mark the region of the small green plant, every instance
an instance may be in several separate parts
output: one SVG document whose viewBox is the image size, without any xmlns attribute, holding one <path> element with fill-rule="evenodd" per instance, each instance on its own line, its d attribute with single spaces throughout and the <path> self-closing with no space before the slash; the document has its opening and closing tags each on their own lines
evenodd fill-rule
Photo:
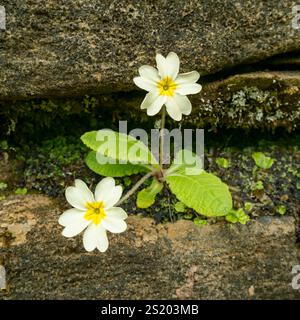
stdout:
<svg viewBox="0 0 300 320">
<path fill-rule="evenodd" d="M 9 148 L 8 143 L 6 140 L 4 140 L 0 142 L 0 149 L 5 150 L 7 150 Z"/>
<path fill-rule="evenodd" d="M 228 222 L 235 223 L 240 223 L 244 225 L 250 220 L 249 216 L 246 214 L 242 208 L 241 208 L 237 210 L 232 209 L 226 216 L 225 218 Z"/>
<path fill-rule="evenodd" d="M 203 226 L 207 224 L 207 220 L 201 219 L 200 217 L 196 217 L 193 221 L 197 226 Z"/>
<path fill-rule="evenodd" d="M 216 161 L 217 164 L 221 167 L 225 169 L 228 169 L 230 166 L 228 159 L 224 158 L 217 158 Z"/>
<path fill-rule="evenodd" d="M 279 215 L 284 215 L 286 213 L 287 209 L 284 205 L 280 205 L 277 209 L 277 213 L 281 214 Z"/>
<path fill-rule="evenodd" d="M 15 190 L 15 194 L 18 195 L 26 195 L 28 191 L 27 188 L 18 188 Z"/>
<path fill-rule="evenodd" d="M 262 190 L 264 189 L 264 185 L 262 181 L 261 180 L 257 181 L 252 187 L 252 190 L 255 190 L 253 191 L 258 190 Z"/>
<path fill-rule="evenodd" d="M 186 207 L 185 204 L 179 201 L 175 203 L 174 208 L 176 212 L 181 213 L 185 212 L 186 211 Z"/>
<path fill-rule="evenodd" d="M 148 208 L 153 204 L 158 193 L 162 191 L 163 187 L 167 185 L 180 201 L 200 214 L 207 216 L 225 216 L 232 207 L 232 199 L 227 185 L 214 175 L 203 170 L 201 159 L 189 150 L 180 150 L 176 155 L 170 167 L 166 168 L 163 164 L 158 162 L 154 156 L 144 143 L 131 136 L 121 133 L 109 130 L 99 130 L 85 133 L 81 138 L 85 145 L 93 150 L 86 157 L 86 163 L 91 170 L 103 176 L 120 177 L 141 173 L 145 174 L 129 192 L 122 201 L 126 200 L 130 196 L 137 192 L 140 187 L 149 179 L 151 179 L 151 185 L 138 192 L 137 201 L 137 206 L 141 208 Z M 195 161 L 191 165 L 191 158 Z"/>
<path fill-rule="evenodd" d="M 5 183 L 4 182 L 0 182 L 0 191 L 3 191 L 7 189 L 8 185 Z"/>
<path fill-rule="evenodd" d="M 256 166 L 262 169 L 270 169 L 272 166 L 274 162 L 274 159 L 271 158 L 266 156 L 261 152 L 257 152 L 252 154 L 252 157 L 255 162 Z"/>
<path fill-rule="evenodd" d="M 254 204 L 249 202 L 246 202 L 244 206 L 244 207 L 247 212 L 251 212 L 253 210 L 254 206 Z"/>
</svg>

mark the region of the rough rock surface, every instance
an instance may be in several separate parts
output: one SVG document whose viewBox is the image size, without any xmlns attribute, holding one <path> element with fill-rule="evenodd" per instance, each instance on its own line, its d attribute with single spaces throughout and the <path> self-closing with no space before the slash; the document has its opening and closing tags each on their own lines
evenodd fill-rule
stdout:
<svg viewBox="0 0 300 320">
<path fill-rule="evenodd" d="M 72 2 L 65 0 L 46 1 L 36 0 L 2 0 L 1 5 L 5 6 L 7 15 L 6 23 L 7 27 L 6 31 L 0 29 L 0 99 L 20 99 L 36 97 L 69 96 L 129 90 L 133 89 L 132 77 L 136 74 L 138 66 L 147 63 L 153 64 L 155 51 L 166 53 L 171 50 L 176 51 L 182 59 L 182 71 L 199 70 L 202 75 L 211 74 L 229 67 L 259 61 L 277 54 L 300 49 L 300 31 L 292 28 L 291 22 L 293 18 L 292 8 L 298 1 L 269 1 L 245 0 L 241 1 L 229 0 L 150 1 L 112 1 L 78 0 Z"/>
<path fill-rule="evenodd" d="M 54 201 L 42 195 L 29 195 L 18 197 L 12 197 L 0 203 L 0 228 L 2 228 L 0 240 L 0 263 L 5 266 L 7 273 L 7 288 L 0 293 L 1 299 L 145 299 L 214 299 L 263 299 L 268 298 L 277 299 L 281 298 L 300 299 L 300 292 L 291 288 L 292 267 L 299 264 L 299 250 L 296 245 L 295 230 L 295 220 L 291 217 L 276 218 L 264 217 L 245 226 L 219 223 L 200 228 L 188 221 L 179 221 L 174 224 L 154 225 L 152 219 L 133 217 L 128 218 L 129 231 L 120 235 L 109 235 L 110 247 L 106 254 L 84 252 L 81 237 L 66 239 L 61 236 L 61 228 L 56 221 L 61 211 Z"/>
<path fill-rule="evenodd" d="M 216 128 L 221 127 L 250 129 L 248 128 L 271 129 L 279 127 L 284 127 L 291 131 L 299 127 L 300 123 L 300 71 L 270 71 L 268 72 L 255 72 L 236 75 L 222 80 L 210 82 L 203 85 L 203 89 L 201 93 L 190 97 L 193 104 L 193 109 L 192 116 L 185 116 L 183 123 L 186 127 L 192 125 L 200 127 L 209 127 Z M 125 96 L 108 99 L 101 103 L 118 110 L 140 108 L 141 103 L 144 96 Z"/>
<path fill-rule="evenodd" d="M 254 128 L 271 130 L 282 127 L 290 131 L 296 130 L 300 124 L 300 71 L 275 71 L 246 73 L 232 76 L 221 80 L 204 83 L 202 93 L 190 97 L 193 107 L 192 115 L 183 117 L 182 126 L 188 128 L 193 127 L 211 129 L 229 128 L 234 129 L 249 129 Z M 3 119 L 0 128 L 4 132 L 9 132 L 12 121 L 18 124 L 17 131 L 24 128 L 23 122 L 32 122 L 34 118 L 31 113 L 39 114 L 41 118 L 49 119 L 58 114 L 64 119 L 75 113 L 79 117 L 85 114 L 86 103 L 81 99 L 72 98 L 68 99 L 57 99 L 28 101 L 26 109 L 24 101 L 18 101 L 12 105 L 10 101 L 0 102 L 0 107 L 3 111 L 2 115 Z M 140 106 L 145 94 L 141 90 L 139 93 L 123 94 L 119 92 L 90 97 L 94 102 L 93 108 L 89 111 L 91 117 L 95 117 L 105 111 L 115 114 L 113 120 L 128 120 L 148 125 L 152 120 L 157 119 L 159 115 L 150 119 L 146 114 L 145 110 L 141 111 Z M 107 123 L 109 127 L 111 117 L 108 117 Z M 40 126 L 42 122 L 37 121 L 36 126 Z M 174 127 L 174 121 L 169 127 Z"/>
</svg>

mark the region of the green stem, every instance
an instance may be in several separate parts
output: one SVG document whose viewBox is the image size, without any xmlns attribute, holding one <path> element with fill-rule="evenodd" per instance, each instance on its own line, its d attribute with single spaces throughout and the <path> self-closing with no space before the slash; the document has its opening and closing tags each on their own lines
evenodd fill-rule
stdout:
<svg viewBox="0 0 300 320">
<path fill-rule="evenodd" d="M 165 124 L 166 112 L 166 108 L 167 107 L 163 106 L 162 111 L 161 123 L 160 138 L 160 159 L 159 163 L 162 169 L 163 169 L 164 155 L 164 132 Z"/>
<path fill-rule="evenodd" d="M 137 191 L 142 184 L 156 172 L 152 171 L 143 176 L 128 192 L 119 200 L 119 202 L 115 205 L 117 206 L 124 202 L 126 200 Z"/>
</svg>

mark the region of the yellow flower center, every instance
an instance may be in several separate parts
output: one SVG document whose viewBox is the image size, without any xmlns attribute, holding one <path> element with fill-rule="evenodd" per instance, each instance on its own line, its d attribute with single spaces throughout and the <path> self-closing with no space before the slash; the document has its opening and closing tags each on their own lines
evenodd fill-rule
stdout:
<svg viewBox="0 0 300 320">
<path fill-rule="evenodd" d="M 174 95 L 174 92 L 177 86 L 177 85 L 173 80 L 173 79 L 169 77 L 165 77 L 165 78 L 161 80 L 161 81 L 157 83 L 157 87 L 159 90 L 159 94 L 161 95 L 170 96 L 170 97 Z"/>
<path fill-rule="evenodd" d="M 87 203 L 86 206 L 87 210 L 84 216 L 85 219 L 89 221 L 91 220 L 95 225 L 98 225 L 101 221 L 103 219 L 107 216 L 106 215 L 104 208 L 104 203 L 102 202 L 93 202 L 91 203 Z"/>
</svg>

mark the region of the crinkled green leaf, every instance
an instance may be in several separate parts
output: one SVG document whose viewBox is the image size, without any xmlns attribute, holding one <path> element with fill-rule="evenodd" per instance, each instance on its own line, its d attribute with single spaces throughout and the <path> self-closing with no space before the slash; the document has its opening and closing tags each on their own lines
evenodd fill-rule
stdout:
<svg viewBox="0 0 300 320">
<path fill-rule="evenodd" d="M 175 203 L 174 208 L 176 212 L 182 213 L 186 211 L 186 205 L 182 202 L 179 201 Z"/>
<path fill-rule="evenodd" d="M 228 159 L 220 157 L 221 158 L 217 158 L 216 161 L 216 163 L 221 167 L 225 169 L 228 169 L 230 165 Z"/>
<path fill-rule="evenodd" d="M 100 164 L 98 160 L 97 159 L 97 153 L 94 151 L 90 151 L 85 160 L 86 163 L 89 168 L 96 173 L 103 176 L 117 177 L 121 177 L 135 174 L 142 173 L 149 171 L 149 169 L 143 166 L 128 163 L 126 164 L 112 163 Z M 98 156 L 99 158 L 99 153 Z"/>
<path fill-rule="evenodd" d="M 137 196 L 137 206 L 140 208 L 147 208 L 154 204 L 156 196 L 162 189 L 164 185 L 155 179 L 154 178 L 150 186 L 140 191 Z"/>
<path fill-rule="evenodd" d="M 197 217 L 192 221 L 198 226 L 203 226 L 207 224 L 207 220 L 204 220 L 199 217 Z"/>
<path fill-rule="evenodd" d="M 84 144 L 93 150 L 102 154 L 107 157 L 118 160 L 121 162 L 135 164 L 157 164 L 157 161 L 146 145 L 132 136 L 106 129 L 103 130 L 87 132 L 81 138 Z"/>
<path fill-rule="evenodd" d="M 235 223 L 240 223 L 245 225 L 250 219 L 248 215 L 246 214 L 242 208 L 241 208 L 237 210 L 232 209 L 226 216 L 225 218 L 228 222 Z"/>
<path fill-rule="evenodd" d="M 186 149 L 182 149 L 184 150 L 181 150 L 176 154 L 173 162 L 169 169 L 167 170 L 166 175 L 170 175 L 174 173 L 174 172 L 181 171 L 184 169 L 187 175 L 199 175 L 202 171 L 203 173 L 203 165 L 202 161 L 199 156 L 192 152 L 192 151 Z"/>
<path fill-rule="evenodd" d="M 203 171 L 197 175 L 187 175 L 184 166 L 183 166 L 178 170 L 165 178 L 171 190 L 179 200 L 197 212 L 201 214 L 209 217 L 226 215 L 232 207 L 232 198 L 227 185 L 214 175 Z"/>
<path fill-rule="evenodd" d="M 257 152 L 252 154 L 252 158 L 254 159 L 256 166 L 263 169 L 267 169 L 271 168 L 274 162 L 274 159 L 271 158 L 266 156 L 261 152 Z"/>
</svg>

